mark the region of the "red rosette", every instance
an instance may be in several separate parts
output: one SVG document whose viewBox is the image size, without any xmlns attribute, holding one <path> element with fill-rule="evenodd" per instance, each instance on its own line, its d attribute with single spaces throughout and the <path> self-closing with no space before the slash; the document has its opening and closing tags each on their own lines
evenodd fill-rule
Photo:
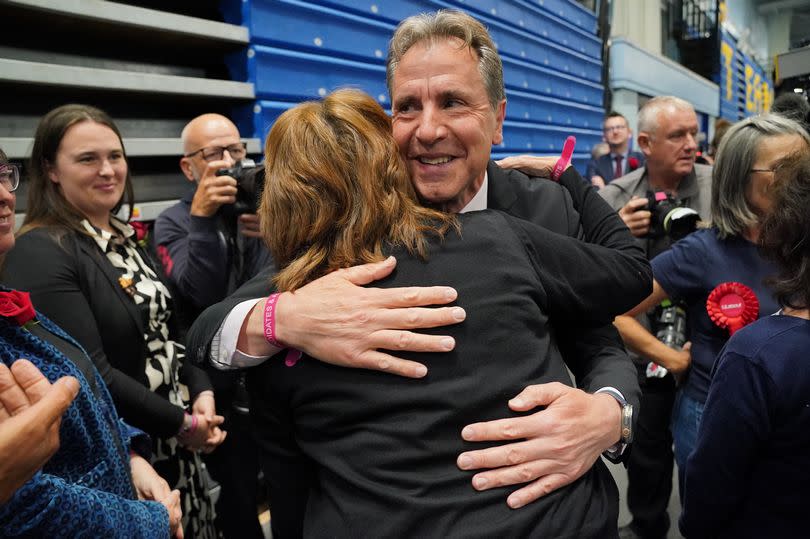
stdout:
<svg viewBox="0 0 810 539">
<path fill-rule="evenodd" d="M 32 304 L 29 293 L 19 291 L 12 290 L 8 291 L 0 292 L 0 316 L 13 319 L 18 325 L 23 326 L 30 321 L 35 319 L 36 313 Z"/>
<path fill-rule="evenodd" d="M 753 290 L 744 284 L 736 282 L 724 282 L 715 287 L 709 295 L 706 304 L 707 313 L 715 325 L 723 329 L 728 329 L 730 336 L 746 325 L 756 320 L 759 313 L 759 302 Z"/>
<path fill-rule="evenodd" d="M 635 171 L 633 170 L 639 169 L 638 168 L 640 164 L 639 160 L 635 157 L 630 157 L 628 160 L 628 167 L 630 171 Z"/>
</svg>

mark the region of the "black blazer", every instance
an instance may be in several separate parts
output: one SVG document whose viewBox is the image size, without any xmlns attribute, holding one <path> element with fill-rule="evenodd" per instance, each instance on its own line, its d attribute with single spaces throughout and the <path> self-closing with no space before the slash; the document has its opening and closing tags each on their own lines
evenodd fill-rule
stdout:
<svg viewBox="0 0 810 539">
<path fill-rule="evenodd" d="M 488 206 L 558 233 L 598 244 L 613 230 L 625 227 L 616 213 L 604 200 L 593 187 L 584 182 L 573 167 L 566 170 L 557 184 L 546 179 L 532 178 L 515 170 L 504 170 L 491 161 L 488 166 Z M 559 332 L 559 344 L 569 367 L 575 375 L 577 386 L 589 392 L 608 386 L 618 388 L 628 401 L 638 410 L 640 394 L 636 371 L 615 328 L 610 323 L 599 327 L 585 327 L 575 323 L 564 324 L 554 321 L 554 331 Z M 266 296 L 272 291 L 270 281 L 276 270 L 271 265 L 226 299 L 208 308 L 194 323 L 187 334 L 187 354 L 200 364 L 208 364 L 211 341 L 230 311 L 240 302 Z M 599 273 L 610 269 L 607 260 L 582 270 Z M 645 275 L 637 274 L 626 277 L 641 282 L 645 281 Z M 594 302 L 604 303 L 604 297 L 598 293 L 594 298 Z"/>
<path fill-rule="evenodd" d="M 34 305 L 80 343 L 94 362 L 110 391 L 120 415 L 129 423 L 153 435 L 165 438 L 175 435 L 183 423 L 183 410 L 149 389 L 145 373 L 145 364 L 148 353 L 143 337 L 146 322 L 135 304 L 118 283 L 119 271 L 111 265 L 90 238 L 71 231 L 43 227 L 31 231 L 17 238 L 15 248 L 7 254 L 4 269 L 5 283 L 17 289 L 30 292 Z M 188 385 L 192 398 L 202 391 L 211 388 L 207 375 L 198 367 L 185 362 L 181 370 L 181 380 Z M 160 269 L 152 262 L 153 269 L 160 275 Z M 149 261 L 148 256 L 142 251 L 142 256 Z"/>
<path fill-rule="evenodd" d="M 529 177 L 517 170 L 505 170 L 490 162 L 487 170 L 489 181 L 487 204 L 489 208 L 501 210 L 511 215 L 561 234 L 600 244 L 614 227 L 623 226 L 619 217 L 591 185 L 584 182 L 572 166 L 560 177 L 560 184 L 545 179 Z M 621 338 L 614 326 L 610 323 L 600 327 L 588 327 L 575 323 L 565 324 L 552 320 L 558 343 L 568 366 L 575 376 L 577 386 L 591 393 L 608 385 L 620 390 L 628 402 L 638 409 L 640 392 L 635 368 L 626 351 Z M 608 262 L 604 262 L 582 270 L 598 273 L 606 269 Z M 604 297 L 599 293 L 593 297 L 594 305 L 603 303 Z M 635 279 L 644 280 L 643 275 L 637 275 Z"/>
<path fill-rule="evenodd" d="M 493 210 L 460 215 L 462 234 L 450 233 L 443 241 L 433 240 L 427 264 L 398 248 L 392 252 L 399 260 L 394 274 L 374 286 L 449 285 L 459 290 L 458 302 L 469 314 L 463 323 L 430 331 L 452 335 L 458 344 L 453 352 L 438 354 L 401 353 L 405 357 L 428 364 L 430 373 L 423 380 L 409 380 L 378 372 L 339 368 L 304 357 L 293 367 L 286 367 L 280 354 L 248 373 L 248 384 L 263 464 L 270 485 L 274 537 L 531 537 L 615 537 L 619 498 L 614 482 L 601 460 L 577 481 L 515 512 L 506 505 L 504 488 L 477 492 L 469 485 L 472 473 L 458 470 L 455 457 L 463 451 L 486 446 L 461 441 L 460 432 L 465 424 L 516 415 L 509 410 L 505 402 L 529 384 L 555 382 L 572 385 L 548 322 L 581 326 L 606 323 L 648 295 L 652 277 L 641 250 L 616 215 L 598 239 L 609 248 L 578 242 Z M 606 371 L 596 383 L 621 387 L 624 377 Z M 628 381 L 636 380 L 632 365 L 627 374 Z M 557 185 L 550 185 L 558 196 L 566 196 Z M 604 271 L 591 271 L 596 264 L 604 264 Z M 601 302 L 591 301 L 599 293 Z"/>
</svg>

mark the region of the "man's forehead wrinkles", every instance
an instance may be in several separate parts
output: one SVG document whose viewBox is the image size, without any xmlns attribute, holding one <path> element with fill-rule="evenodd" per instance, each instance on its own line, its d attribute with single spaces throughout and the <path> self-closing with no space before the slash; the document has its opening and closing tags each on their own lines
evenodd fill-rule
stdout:
<svg viewBox="0 0 810 539">
<path fill-rule="evenodd" d="M 438 75 L 431 77 L 424 77 L 412 79 L 404 82 L 395 88 L 395 101 L 418 98 L 433 98 L 451 95 L 464 95 L 469 89 L 460 81 L 454 80 L 450 77 L 445 75 Z"/>
</svg>

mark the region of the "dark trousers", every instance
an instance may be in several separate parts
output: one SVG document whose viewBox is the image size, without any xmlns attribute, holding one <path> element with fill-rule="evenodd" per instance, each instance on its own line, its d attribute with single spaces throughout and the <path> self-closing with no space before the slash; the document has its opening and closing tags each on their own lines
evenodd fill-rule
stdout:
<svg viewBox="0 0 810 539">
<path fill-rule="evenodd" d="M 660 379 L 650 379 L 644 378 L 641 382 L 642 393 L 640 411 L 636 425 L 636 430 L 627 466 L 628 478 L 628 507 L 633 517 L 632 524 L 633 530 L 644 539 L 661 538 L 665 537 L 670 526 L 670 520 L 667 511 L 672 488 L 673 464 L 673 441 L 670 429 L 670 422 L 675 394 L 675 386 L 672 374 Z"/>
<path fill-rule="evenodd" d="M 264 539 L 257 513 L 258 499 L 258 450 L 252 431 L 252 425 L 249 415 L 244 415 L 228 409 L 224 426 L 228 434 L 225 441 L 213 452 L 205 457 L 206 466 L 212 478 L 220 484 L 221 490 L 216 506 L 216 522 L 218 529 L 222 532 L 225 539 L 235 538 Z M 223 404 L 217 401 L 218 408 Z"/>
</svg>

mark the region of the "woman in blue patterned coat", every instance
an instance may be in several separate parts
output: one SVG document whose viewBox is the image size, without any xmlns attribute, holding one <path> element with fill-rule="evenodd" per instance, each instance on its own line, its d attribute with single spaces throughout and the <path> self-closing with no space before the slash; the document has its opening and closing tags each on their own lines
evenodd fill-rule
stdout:
<svg viewBox="0 0 810 539">
<path fill-rule="evenodd" d="M 79 381 L 79 392 L 62 419 L 60 429 L 60 447 L 53 457 L 4 503 L 0 505 L 0 536 L 69 537 L 87 536 L 94 537 L 149 538 L 166 537 L 178 529 L 177 537 L 183 537 L 178 527 L 180 515 L 179 492 L 171 491 L 144 458 L 134 453 L 133 443 L 140 433 L 123 423 L 118 417 L 107 389 L 90 359 L 76 341 L 31 307 L 27 294 L 12 291 L 0 284 L 0 363 L 10 366 L 20 358 L 27 358 L 52 382 L 68 375 Z M 0 257 L 13 246 L 15 190 L 19 182 L 19 173 L 0 150 Z"/>
</svg>

